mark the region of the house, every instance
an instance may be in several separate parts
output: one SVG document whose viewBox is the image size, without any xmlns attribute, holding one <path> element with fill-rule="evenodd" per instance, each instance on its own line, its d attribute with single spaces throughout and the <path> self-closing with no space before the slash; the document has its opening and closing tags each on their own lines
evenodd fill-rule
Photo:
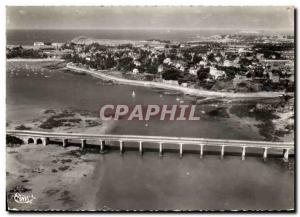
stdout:
<svg viewBox="0 0 300 217">
<path fill-rule="evenodd" d="M 263 60 L 264 58 L 264 54 L 262 53 L 258 53 L 257 52 L 256 57 L 258 60 Z"/>
<path fill-rule="evenodd" d="M 183 66 L 179 63 L 176 63 L 175 66 L 178 70 L 179 69 Z"/>
<path fill-rule="evenodd" d="M 139 73 L 139 70 L 136 68 L 134 68 L 132 72 L 133 75 L 135 75 Z"/>
<path fill-rule="evenodd" d="M 210 67 L 210 72 L 209 72 L 211 76 L 215 79 L 216 79 L 226 76 L 226 73 L 224 71 L 216 69 L 215 67 Z"/>
<path fill-rule="evenodd" d="M 206 66 L 207 64 L 207 62 L 202 60 L 202 61 L 199 62 L 199 65 Z"/>
<path fill-rule="evenodd" d="M 62 43 L 55 42 L 51 44 L 53 47 L 57 49 L 62 47 L 63 45 L 63 43 Z"/>
<path fill-rule="evenodd" d="M 163 71 L 163 65 L 159 65 L 157 71 L 158 73 L 162 73 Z"/>
<path fill-rule="evenodd" d="M 222 57 L 219 53 L 216 57 L 215 55 L 215 60 L 217 63 L 221 63 L 222 61 Z"/>
<path fill-rule="evenodd" d="M 224 66 L 229 67 L 234 65 L 233 61 L 227 60 L 225 60 L 223 64 Z"/>
<path fill-rule="evenodd" d="M 141 62 L 140 62 L 136 60 L 134 60 L 133 63 L 135 66 L 141 66 Z"/>
<path fill-rule="evenodd" d="M 166 64 L 170 65 L 172 62 L 170 58 L 165 58 L 167 59 L 164 59 L 163 63 Z"/>
<path fill-rule="evenodd" d="M 34 46 L 44 46 L 44 42 L 34 42 Z"/>
<path fill-rule="evenodd" d="M 273 70 L 271 71 L 269 71 L 269 79 L 274 83 L 279 83 L 280 77 L 279 73 L 277 72 L 279 71 Z"/>
<path fill-rule="evenodd" d="M 197 75 L 197 71 L 200 69 L 196 67 L 191 67 L 189 70 L 189 74 L 196 75 Z"/>
<path fill-rule="evenodd" d="M 182 85 L 180 86 L 186 87 L 189 85 L 185 82 L 180 84 Z"/>
</svg>

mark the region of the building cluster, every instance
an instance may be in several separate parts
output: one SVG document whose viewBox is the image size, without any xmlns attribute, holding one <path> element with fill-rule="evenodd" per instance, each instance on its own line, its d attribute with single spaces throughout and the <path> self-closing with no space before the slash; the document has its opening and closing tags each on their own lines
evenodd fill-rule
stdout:
<svg viewBox="0 0 300 217">
<path fill-rule="evenodd" d="M 134 79 L 141 79 L 146 78 L 151 80 L 190 87 L 210 89 L 219 86 L 220 81 L 226 84 L 223 88 L 233 91 L 257 91 L 264 90 L 269 91 L 282 89 L 287 90 L 293 89 L 294 83 L 294 47 L 293 36 L 281 35 L 270 36 L 247 34 L 239 35 L 224 35 L 208 37 L 206 40 L 182 43 L 154 40 L 137 43 L 115 44 L 109 45 L 109 43 L 102 44 L 97 42 L 91 43 L 79 43 L 73 42 L 65 44 L 59 43 L 53 43 L 35 42 L 33 47 L 42 50 L 43 54 L 52 58 L 63 58 L 94 70 L 101 70 L 112 69 L 122 71 L 124 74 L 129 75 Z"/>
<path fill-rule="evenodd" d="M 180 43 L 161 42 L 150 45 L 146 43 L 136 44 L 127 44 L 110 46 L 93 43 L 87 45 L 83 44 L 68 44 L 66 48 L 73 50 L 71 58 L 74 62 L 79 62 L 88 66 L 93 69 L 105 69 L 114 68 L 139 79 L 144 77 L 136 75 L 144 75 L 149 77 L 153 80 L 171 84 L 202 88 L 203 87 L 208 88 L 221 81 L 228 83 L 227 87 L 231 90 L 235 91 L 251 89 L 252 91 L 285 89 L 294 87 L 294 45 L 291 37 L 283 36 L 248 36 L 244 35 L 240 36 L 236 35 L 230 36 L 226 36 L 214 37 L 214 40 L 207 41 Z M 226 43 L 222 42 L 223 39 L 226 39 Z"/>
</svg>

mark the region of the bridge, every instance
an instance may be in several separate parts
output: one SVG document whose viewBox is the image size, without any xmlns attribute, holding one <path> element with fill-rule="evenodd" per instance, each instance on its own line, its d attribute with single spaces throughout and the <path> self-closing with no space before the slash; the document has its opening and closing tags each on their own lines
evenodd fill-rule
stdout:
<svg viewBox="0 0 300 217">
<path fill-rule="evenodd" d="M 67 133 L 37 131 L 15 130 L 6 130 L 7 135 L 13 136 L 22 139 L 26 144 L 32 143 L 36 144 L 40 143 L 46 146 L 49 143 L 50 139 L 57 139 L 61 140 L 63 148 L 67 146 L 69 140 L 81 140 L 81 148 L 84 149 L 88 140 L 98 141 L 97 144 L 100 148 L 100 152 L 103 152 L 107 142 L 118 141 L 120 153 L 123 153 L 125 143 L 130 142 L 135 142 L 138 146 L 141 155 L 143 152 L 143 143 L 153 143 L 158 145 L 158 152 L 161 157 L 163 153 L 163 146 L 166 144 L 172 144 L 176 150 L 177 148 L 181 158 L 183 155 L 184 147 L 191 145 L 195 145 L 199 147 L 200 158 L 202 158 L 204 154 L 204 147 L 216 147 L 220 152 L 220 157 L 223 158 L 225 153 L 225 149 L 231 147 L 238 148 L 241 152 L 241 156 L 242 160 L 245 160 L 246 152 L 247 149 L 261 149 L 263 153 L 262 155 L 263 159 L 267 159 L 269 150 L 278 150 L 283 152 L 283 159 L 286 163 L 289 157 L 294 151 L 294 142 L 277 142 L 259 141 L 237 140 L 208 139 L 202 138 L 175 137 L 157 136 L 131 135 L 98 134 Z"/>
</svg>

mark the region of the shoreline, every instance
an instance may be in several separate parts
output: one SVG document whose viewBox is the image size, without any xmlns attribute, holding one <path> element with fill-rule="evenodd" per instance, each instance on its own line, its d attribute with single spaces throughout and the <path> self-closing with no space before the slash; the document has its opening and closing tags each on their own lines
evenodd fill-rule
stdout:
<svg viewBox="0 0 300 217">
<path fill-rule="evenodd" d="M 136 86 L 140 86 L 154 88 L 159 88 L 163 89 L 179 91 L 185 94 L 195 96 L 210 97 L 233 98 L 275 98 L 280 97 L 285 92 L 266 92 L 244 93 L 239 93 L 221 92 L 202 90 L 168 84 L 161 83 L 150 81 L 146 81 L 130 80 L 125 78 L 121 78 L 111 75 L 106 74 L 100 71 L 96 71 L 85 69 L 75 66 L 71 63 L 67 63 L 66 68 L 74 71 L 78 71 L 85 72 L 97 78 L 107 81 L 112 81 L 115 83 L 132 85 Z"/>
<path fill-rule="evenodd" d="M 58 61 L 58 62 L 62 62 L 66 61 L 64 59 L 60 59 L 46 58 L 9 58 L 11 59 L 6 59 L 7 62 L 49 62 L 49 61 L 53 62 Z"/>
</svg>

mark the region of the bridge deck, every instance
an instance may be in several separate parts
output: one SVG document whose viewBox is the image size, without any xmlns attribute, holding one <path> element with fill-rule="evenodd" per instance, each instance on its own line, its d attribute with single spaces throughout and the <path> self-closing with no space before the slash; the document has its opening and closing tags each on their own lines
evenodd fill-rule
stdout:
<svg viewBox="0 0 300 217">
<path fill-rule="evenodd" d="M 223 146 L 238 147 L 268 148 L 283 149 L 287 149 L 294 150 L 294 142 L 278 142 L 260 141 L 238 140 L 230 140 L 216 139 L 200 138 L 178 137 L 156 136 L 132 135 L 125 135 L 103 134 L 92 134 L 70 133 L 47 132 L 39 131 L 10 130 L 6 130 L 7 134 L 16 136 L 35 137 L 55 138 L 68 139 L 95 140 L 115 141 L 130 142 L 144 142 L 167 143 L 171 143 L 186 145 L 190 144 L 197 145 Z"/>
</svg>

